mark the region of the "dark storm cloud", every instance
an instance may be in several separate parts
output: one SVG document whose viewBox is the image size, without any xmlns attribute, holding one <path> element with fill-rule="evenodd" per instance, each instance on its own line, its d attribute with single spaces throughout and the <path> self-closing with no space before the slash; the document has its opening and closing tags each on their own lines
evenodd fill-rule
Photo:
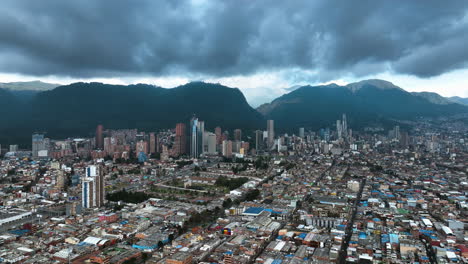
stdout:
<svg viewBox="0 0 468 264">
<path fill-rule="evenodd" d="M 73 1 L 53 0 L 30 1 L 22 0 L 3 0 L 0 9 L 0 72 L 20 73 L 30 75 L 63 75 L 77 77 L 98 77 L 145 74 L 157 75 L 178 74 L 198 74 L 210 76 L 225 76 L 291 68 L 315 71 L 326 79 L 337 74 L 365 75 L 390 69 L 396 72 L 426 77 L 466 67 L 468 62 L 468 1 L 434 1 L 430 0 L 398 1 L 271 1 L 256 0 L 208 1 L 196 1 L 110 0 L 106 1 L 86 0 Z"/>
</svg>

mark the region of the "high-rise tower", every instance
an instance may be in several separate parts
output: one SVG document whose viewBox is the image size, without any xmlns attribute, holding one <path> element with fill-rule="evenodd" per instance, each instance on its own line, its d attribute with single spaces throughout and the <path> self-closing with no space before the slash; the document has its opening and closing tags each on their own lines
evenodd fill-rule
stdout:
<svg viewBox="0 0 468 264">
<path fill-rule="evenodd" d="M 103 131 L 104 129 L 102 124 L 99 124 L 96 129 L 95 140 L 95 144 L 97 149 L 99 149 L 103 150 L 104 148 Z"/>
<path fill-rule="evenodd" d="M 234 140 L 237 141 L 241 141 L 242 139 L 242 133 L 241 129 L 235 129 L 234 132 Z"/>
<path fill-rule="evenodd" d="M 49 153 L 50 141 L 48 138 L 45 138 L 45 135 L 40 133 L 34 133 L 32 136 L 32 153 L 33 157 L 48 157 Z"/>
<path fill-rule="evenodd" d="M 222 131 L 221 126 L 220 128 L 219 126 L 215 128 L 216 142 L 217 146 L 218 145 L 222 144 L 223 139 L 222 138 Z"/>
<path fill-rule="evenodd" d="M 262 150 L 263 146 L 263 131 L 259 130 L 256 130 L 255 133 L 255 147 L 257 151 Z"/>
<path fill-rule="evenodd" d="M 274 130 L 274 120 L 267 120 L 267 131 L 268 135 L 267 140 L 268 148 L 271 149 L 274 145 L 274 137 L 275 139 Z"/>
<path fill-rule="evenodd" d="M 156 136 L 154 132 L 153 132 L 149 134 L 149 152 L 150 154 L 154 154 L 156 151 Z"/>
<path fill-rule="evenodd" d="M 86 168 L 85 172 L 85 176 L 83 177 L 82 184 L 82 206 L 85 208 L 100 207 L 104 205 L 105 190 L 104 192 L 105 185 L 103 171 L 101 166 L 91 165 Z"/>
<path fill-rule="evenodd" d="M 200 121 L 196 118 L 194 116 L 191 120 L 190 125 L 190 140 L 191 138 L 190 147 L 190 156 L 193 158 L 198 158 L 202 152 L 203 148 L 204 121 Z"/>
<path fill-rule="evenodd" d="M 343 114 L 342 117 L 342 130 L 343 136 L 347 137 L 348 133 L 347 121 L 346 114 Z"/>
<path fill-rule="evenodd" d="M 303 127 L 300 127 L 299 130 L 299 137 L 304 138 L 305 134 L 305 131 Z"/>
<path fill-rule="evenodd" d="M 183 123 L 179 123 L 177 124 L 176 125 L 176 131 L 175 140 L 174 151 L 174 155 L 177 156 L 181 155 L 186 154 L 186 125 Z"/>
<path fill-rule="evenodd" d="M 341 120 L 337 120 L 336 122 L 337 136 L 339 139 L 342 138 L 343 127 L 342 124 Z"/>
</svg>

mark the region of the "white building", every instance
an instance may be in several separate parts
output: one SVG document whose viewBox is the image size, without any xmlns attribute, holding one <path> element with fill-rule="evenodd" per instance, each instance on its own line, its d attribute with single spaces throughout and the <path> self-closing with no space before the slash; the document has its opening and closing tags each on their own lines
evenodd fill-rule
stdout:
<svg viewBox="0 0 468 264">
<path fill-rule="evenodd" d="M 85 175 L 82 180 L 82 207 L 84 208 L 101 207 L 104 203 L 105 192 L 104 189 L 105 185 L 103 172 L 100 166 L 91 165 L 87 167 L 85 171 Z"/>
</svg>

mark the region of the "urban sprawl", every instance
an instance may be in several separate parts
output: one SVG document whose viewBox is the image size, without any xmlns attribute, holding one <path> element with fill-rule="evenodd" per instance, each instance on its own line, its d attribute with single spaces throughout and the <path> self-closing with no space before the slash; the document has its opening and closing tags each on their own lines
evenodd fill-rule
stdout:
<svg viewBox="0 0 468 264">
<path fill-rule="evenodd" d="M 189 122 L 176 124 L 175 129 L 145 132 L 134 129 L 108 129 L 98 124 L 93 138 L 50 139 L 42 132 L 32 134 L 32 149 L 23 149 L 13 144 L 0 150 L 3 157 L 0 168 L 0 263 L 223 263 L 228 264 L 253 263 L 276 264 L 311 263 L 468 263 L 468 212 L 466 203 L 468 190 L 468 129 L 464 124 L 447 122 L 440 125 L 423 120 L 385 130 L 380 127 L 369 127 L 355 132 L 344 113 L 332 126 L 314 132 L 300 127 L 295 134 L 282 134 L 275 130 L 275 120 L 267 120 L 266 130 L 246 131 L 240 129 L 226 130 L 193 117 Z"/>
</svg>

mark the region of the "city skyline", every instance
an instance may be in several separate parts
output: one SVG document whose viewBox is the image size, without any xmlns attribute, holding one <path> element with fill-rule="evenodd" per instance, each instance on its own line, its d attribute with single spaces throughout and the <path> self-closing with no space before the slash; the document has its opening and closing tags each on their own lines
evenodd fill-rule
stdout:
<svg viewBox="0 0 468 264">
<path fill-rule="evenodd" d="M 468 48 L 468 0 L 439 1 L 307 0 L 273 1 L 253 0 L 3 0 L 0 6 L 0 214 L 0 263 L 141 264 L 450 264 L 468 263 Z"/>
</svg>

